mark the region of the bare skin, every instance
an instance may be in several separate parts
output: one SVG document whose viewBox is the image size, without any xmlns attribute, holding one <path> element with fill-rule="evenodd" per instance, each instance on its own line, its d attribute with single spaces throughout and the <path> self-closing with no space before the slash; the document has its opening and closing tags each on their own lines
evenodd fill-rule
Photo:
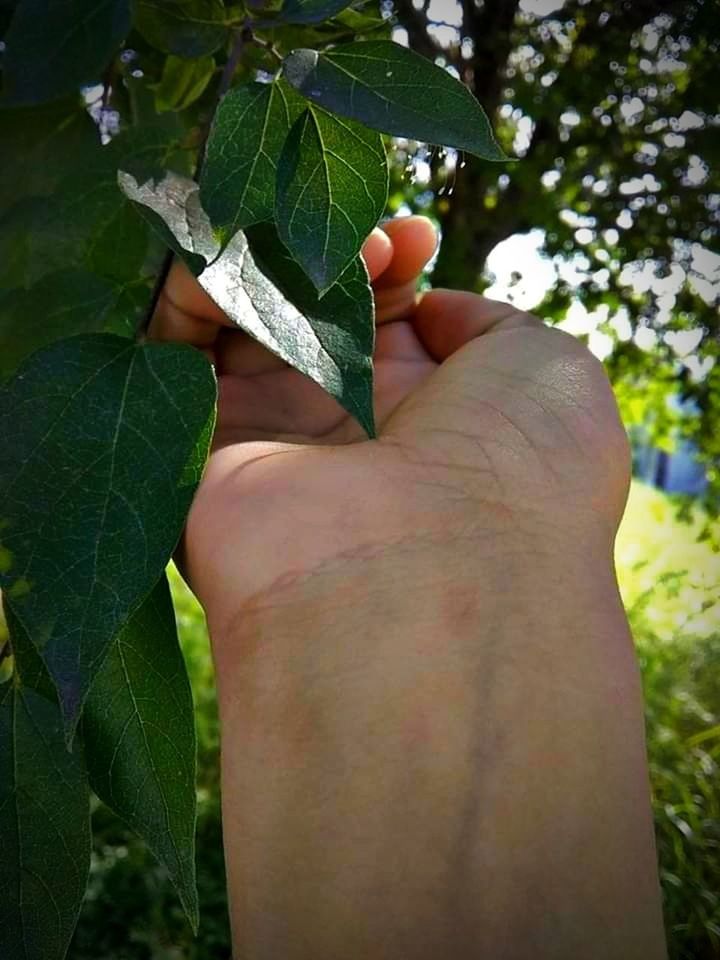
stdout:
<svg viewBox="0 0 720 960">
<path fill-rule="evenodd" d="M 158 339 L 184 340 L 212 353 L 220 381 L 220 410 L 213 454 L 189 519 L 183 548 L 186 572 L 207 613 L 217 671 L 223 742 L 223 818 L 236 960 L 491 958 L 495 960 L 659 960 L 665 955 L 649 799 L 638 671 L 612 565 L 612 547 L 629 486 L 629 448 L 603 368 L 581 344 L 529 315 L 469 293 L 437 290 L 416 297 L 415 279 L 437 242 L 428 220 L 411 218 L 386 224 L 364 247 L 378 306 L 375 407 L 380 439 L 370 442 L 334 400 L 240 332 L 236 332 L 183 267 L 174 267 L 150 331 Z"/>
</svg>

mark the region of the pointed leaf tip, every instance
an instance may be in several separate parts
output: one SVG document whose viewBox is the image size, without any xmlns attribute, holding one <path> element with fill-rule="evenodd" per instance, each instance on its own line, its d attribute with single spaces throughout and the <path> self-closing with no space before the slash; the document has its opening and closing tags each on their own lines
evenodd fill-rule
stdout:
<svg viewBox="0 0 720 960">
<path fill-rule="evenodd" d="M 196 932 L 198 923 L 198 901 L 195 874 L 195 832 L 196 802 L 195 781 L 196 747 L 193 700 L 183 656 L 179 646 L 173 604 L 165 575 L 118 635 L 88 695 L 83 714 L 83 729 L 91 787 L 97 795 L 144 840 L 154 855 L 166 867 L 177 890 L 190 925 Z"/>
<path fill-rule="evenodd" d="M 363 243 L 384 212 L 389 188 L 389 174 L 385 148 L 380 135 L 350 120 L 335 116 L 310 105 L 298 119 L 289 134 L 279 160 L 275 217 L 282 241 L 313 282 L 322 296 L 336 282 L 350 262 L 359 254 Z"/>
<path fill-rule="evenodd" d="M 295 50 L 284 60 L 283 71 L 289 83 L 308 99 L 333 113 L 358 121 L 369 127 L 389 134 L 464 150 L 487 160 L 502 161 L 508 159 L 497 143 L 484 110 L 466 86 L 443 69 L 415 52 L 391 41 L 377 40 L 341 44 L 322 53 L 306 49 Z"/>
</svg>

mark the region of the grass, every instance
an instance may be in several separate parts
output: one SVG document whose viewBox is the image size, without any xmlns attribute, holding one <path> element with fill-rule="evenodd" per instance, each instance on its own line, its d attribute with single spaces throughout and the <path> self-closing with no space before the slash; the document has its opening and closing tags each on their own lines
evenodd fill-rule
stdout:
<svg viewBox="0 0 720 960">
<path fill-rule="evenodd" d="M 704 521 L 698 513 L 690 526 L 677 523 L 670 499 L 650 487 L 635 483 L 615 552 L 618 577 L 637 646 L 645 692 L 648 750 L 665 917 L 671 960 L 708 960 L 720 957 L 720 556 L 695 538 Z"/>
</svg>

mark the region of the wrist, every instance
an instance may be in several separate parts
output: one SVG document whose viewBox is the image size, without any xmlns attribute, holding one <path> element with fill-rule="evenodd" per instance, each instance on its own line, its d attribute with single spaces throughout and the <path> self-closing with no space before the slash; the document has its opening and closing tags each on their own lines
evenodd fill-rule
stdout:
<svg viewBox="0 0 720 960">
<path fill-rule="evenodd" d="M 642 734 L 639 676 L 609 557 L 543 548 L 526 538 L 487 541 L 414 541 L 352 551 L 250 599 L 222 636 L 215 634 L 223 739 L 224 827 L 234 928 L 252 956 L 336 957 L 345 943 L 347 956 L 495 956 L 507 930 L 514 931 L 511 953 L 523 956 L 529 941 L 561 945 L 552 956 L 661 956 L 661 934 Z M 299 930 L 313 949 L 297 946 Z"/>
<path fill-rule="evenodd" d="M 540 626 L 548 606 L 558 608 L 573 606 L 578 616 L 590 615 L 580 611 L 597 611 L 625 621 L 615 579 L 610 550 L 604 543 L 574 542 L 545 535 L 485 529 L 452 536 L 430 530 L 378 541 L 369 539 L 323 559 L 320 563 L 287 570 L 271 583 L 235 604 L 226 601 L 207 610 L 221 697 L 233 689 L 236 671 L 253 671 L 271 664 L 276 683 L 313 673 L 332 658 L 341 674 L 343 657 L 357 668 L 389 655 L 405 656 L 413 642 L 440 645 L 464 655 L 475 648 L 479 629 L 485 636 L 489 623 L 498 636 L 502 630 L 530 637 L 533 622 Z M 573 642 L 568 634 L 557 636 L 558 644 Z"/>
</svg>

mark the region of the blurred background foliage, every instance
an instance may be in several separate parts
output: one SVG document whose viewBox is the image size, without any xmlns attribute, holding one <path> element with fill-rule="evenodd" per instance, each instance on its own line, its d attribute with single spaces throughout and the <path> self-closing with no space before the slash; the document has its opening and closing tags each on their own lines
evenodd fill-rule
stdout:
<svg viewBox="0 0 720 960">
<path fill-rule="evenodd" d="M 392 208 L 430 213 L 442 227 L 443 243 L 433 276 L 433 283 L 496 292 L 584 337 L 607 364 L 628 426 L 641 425 L 652 442 L 670 451 L 682 435 L 695 441 L 707 470 L 706 504 L 710 517 L 717 517 L 720 489 L 720 323 L 720 248 L 717 243 L 720 213 L 720 6 L 713 0 L 431 0 L 396 0 L 395 38 L 445 64 L 472 88 L 492 118 L 502 147 L 520 162 L 495 165 L 405 142 L 397 147 Z M 522 233 L 533 243 L 516 244 L 497 245 Z M 493 285 L 493 266 L 506 273 L 501 286 Z"/>
<path fill-rule="evenodd" d="M 258 29 L 267 46 L 248 46 L 234 74 L 238 80 L 274 73 L 280 55 L 297 46 L 389 35 L 441 64 L 468 83 L 490 115 L 502 146 L 519 161 L 493 165 L 414 142 L 393 141 L 390 213 L 422 212 L 436 220 L 444 237 L 431 282 L 490 292 L 533 310 L 584 339 L 605 360 L 627 425 L 665 451 L 690 438 L 705 466 L 707 481 L 701 501 L 664 494 L 635 482 L 617 548 L 618 575 L 638 647 L 644 678 L 654 808 L 671 960 L 720 958 L 720 555 L 712 550 L 720 545 L 720 323 L 720 251 L 717 234 L 720 217 L 720 8 L 715 0 L 374 0 L 356 3 L 324 25 Z M 149 175 L 163 165 L 191 172 L 209 124 L 228 53 L 230 33 L 247 15 L 266 16 L 280 1 L 235 3 L 218 0 L 135 0 L 133 30 L 107 73 L 85 87 L 82 97 L 67 94 L 46 105 L 0 111 L 0 142 L 15 144 L 0 155 L 0 378 L 2 374 L 3 323 L 41 315 L 62 334 L 62 309 L 47 298 L 57 288 L 52 272 L 73 270 L 65 280 L 72 309 L 91 304 L 134 322 L 142 316 L 163 252 L 115 188 L 114 173 L 121 162 Z M 90 888 L 70 954 L 72 960 L 228 960 L 229 946 L 221 840 L 217 722 L 211 664 L 202 614 L 177 575 L 172 577 L 181 634 L 195 693 L 199 739 L 198 869 L 202 916 L 200 938 L 193 940 L 167 878 L 140 843 L 99 803 L 94 810 L 95 840 Z M 178 9 L 201 11 L 202 29 L 178 25 Z M 16 0 L 0 0 L 0 38 L 10 22 Z M 88 293 L 86 267 L 97 274 Z"/>
</svg>

